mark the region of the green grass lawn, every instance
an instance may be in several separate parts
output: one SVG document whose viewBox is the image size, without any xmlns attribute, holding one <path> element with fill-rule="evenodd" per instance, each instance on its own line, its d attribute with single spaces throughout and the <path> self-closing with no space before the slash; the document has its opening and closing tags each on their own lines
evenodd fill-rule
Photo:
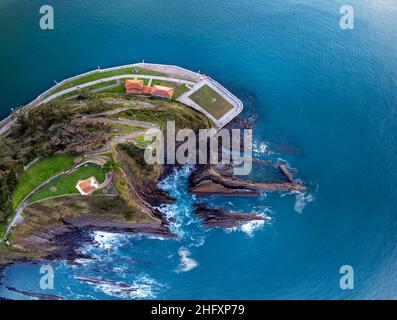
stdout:
<svg viewBox="0 0 397 320">
<path fill-rule="evenodd" d="M 116 86 L 111 88 L 107 88 L 105 89 L 100 91 L 100 93 L 125 93 L 126 89 L 125 91 L 125 86 L 123 85 L 119 85 L 121 86 Z"/>
<path fill-rule="evenodd" d="M 175 82 L 158 80 L 157 79 L 153 79 L 151 85 L 151 86 L 158 85 L 163 86 L 170 87 L 174 89 L 174 93 L 172 99 L 176 99 L 181 95 L 186 92 L 190 90 L 185 84 L 179 84 Z"/>
<path fill-rule="evenodd" d="M 180 85 L 176 90 L 175 88 L 174 94 L 172 98 L 175 99 L 179 98 L 182 94 L 190 90 L 189 86 L 188 88 L 184 83 L 183 85 Z"/>
<path fill-rule="evenodd" d="M 215 91 L 208 85 L 204 85 L 198 90 L 189 96 L 189 98 L 211 114 L 214 118 L 219 119 L 234 107 L 229 102 Z"/>
<path fill-rule="evenodd" d="M 92 164 L 88 164 L 79 168 L 73 172 L 59 177 L 40 189 L 29 198 L 28 202 L 30 203 L 56 196 L 60 196 L 74 194 L 79 194 L 79 193 L 75 186 L 79 180 L 83 180 L 94 176 L 100 184 L 105 181 L 105 173 L 103 169 L 99 166 Z"/>
<path fill-rule="evenodd" d="M 151 84 L 152 88 L 154 85 L 166 86 L 175 88 L 173 87 L 175 87 L 175 83 L 171 82 L 164 81 L 156 79 L 153 79 Z"/>
<path fill-rule="evenodd" d="M 74 156 L 70 153 L 65 153 L 45 158 L 34 164 L 26 171 L 21 174 L 18 184 L 15 189 L 13 195 L 13 208 L 16 209 L 23 199 L 31 192 L 42 183 L 51 177 L 63 171 L 72 167 L 73 165 Z"/>
</svg>

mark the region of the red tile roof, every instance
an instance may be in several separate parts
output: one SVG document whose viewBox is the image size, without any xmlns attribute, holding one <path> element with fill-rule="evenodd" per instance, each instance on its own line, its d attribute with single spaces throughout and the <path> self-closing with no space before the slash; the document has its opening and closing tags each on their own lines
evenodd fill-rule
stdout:
<svg viewBox="0 0 397 320">
<path fill-rule="evenodd" d="M 151 95 L 152 93 L 152 88 L 147 86 L 144 86 L 142 92 L 142 94 Z"/>
<path fill-rule="evenodd" d="M 142 80 L 135 80 L 129 79 L 125 81 L 125 84 L 126 88 L 137 89 L 142 89 L 144 85 L 144 81 Z"/>
<path fill-rule="evenodd" d="M 128 93 L 140 94 L 141 93 L 144 86 L 144 81 L 142 80 L 135 80 L 129 79 L 125 81 L 125 86 L 127 94 Z"/>
<path fill-rule="evenodd" d="M 93 192 L 97 189 L 96 187 L 91 185 L 91 183 L 92 183 L 91 178 L 80 182 L 78 185 L 83 192 L 87 194 L 89 194 Z"/>
<path fill-rule="evenodd" d="M 154 85 L 152 89 L 152 95 L 169 99 L 171 99 L 173 95 L 174 91 L 174 89 L 169 87 Z"/>
</svg>

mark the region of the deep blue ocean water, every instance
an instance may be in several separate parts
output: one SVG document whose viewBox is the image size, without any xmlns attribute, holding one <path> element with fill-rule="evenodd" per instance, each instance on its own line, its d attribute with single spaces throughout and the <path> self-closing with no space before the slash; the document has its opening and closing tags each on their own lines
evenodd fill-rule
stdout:
<svg viewBox="0 0 397 320">
<path fill-rule="evenodd" d="M 39 289 L 39 264 L 16 265 L 6 269 L 0 291 L 0 296 L 19 299 L 28 297 L 7 290 L 6 285 L 20 290 L 59 295 L 68 298 L 155 298 L 330 299 L 397 298 L 397 160 L 397 1 L 349 0 L 355 11 L 355 30 L 340 30 L 339 25 L 339 9 L 346 1 L 284 0 L 200 1 L 170 0 L 129 1 L 125 0 L 48 1 L 55 8 L 55 31 L 42 31 L 38 26 L 40 1 L 2 0 L 0 6 L 0 116 L 7 116 L 11 107 L 25 104 L 59 80 L 96 68 L 120 65 L 141 61 L 174 64 L 210 74 L 244 101 L 244 115 L 256 114 L 255 132 L 256 155 L 264 159 L 284 159 L 309 188 L 305 195 L 272 193 L 256 198 L 214 197 L 204 202 L 234 210 L 264 212 L 272 216 L 272 223 L 260 226 L 247 225 L 235 231 L 205 230 L 191 212 L 192 197 L 185 192 L 188 167 L 162 182 L 162 186 L 178 198 L 177 205 L 163 209 L 177 220 L 173 227 L 182 239 L 178 241 L 96 233 L 98 244 L 84 247 L 83 251 L 92 255 L 94 260 L 80 261 L 81 266 L 71 266 L 61 262 L 53 263 L 55 270 L 55 290 Z M 339 268 L 343 265 L 351 265 L 355 273 L 354 290 L 341 290 Z M 107 280 L 95 285 L 84 282 L 84 278 L 101 278 Z"/>
</svg>

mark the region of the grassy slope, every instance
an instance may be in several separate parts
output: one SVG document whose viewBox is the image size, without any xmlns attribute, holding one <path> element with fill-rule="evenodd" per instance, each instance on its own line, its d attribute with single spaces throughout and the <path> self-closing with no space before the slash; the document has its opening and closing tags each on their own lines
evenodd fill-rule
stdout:
<svg viewBox="0 0 397 320">
<path fill-rule="evenodd" d="M 79 194 L 79 193 L 75 186 L 79 180 L 83 180 L 88 178 L 94 176 L 100 184 L 105 181 L 105 174 L 102 168 L 96 165 L 86 165 L 79 168 L 75 171 L 69 174 L 62 176 L 51 182 L 39 190 L 28 199 L 30 203 L 45 199 L 50 197 L 67 195 L 72 194 Z M 56 191 L 52 193 L 51 188 L 55 187 Z"/>
<path fill-rule="evenodd" d="M 115 118 L 122 118 L 145 121 L 157 124 L 159 125 L 161 129 L 164 129 L 167 121 L 175 121 L 177 128 L 190 128 L 194 130 L 209 128 L 213 125 L 207 117 L 199 112 L 180 103 L 173 101 L 154 99 L 151 102 L 149 98 L 148 102 L 156 104 L 158 109 L 139 109 L 125 111 L 111 116 Z M 131 101 L 135 99 L 130 96 Z"/>
<path fill-rule="evenodd" d="M 230 103 L 210 87 L 208 85 L 205 85 L 188 97 L 193 101 L 206 110 L 218 120 L 234 107 Z"/>
<path fill-rule="evenodd" d="M 32 191 L 42 183 L 51 177 L 63 171 L 72 167 L 74 158 L 72 154 L 68 153 L 62 154 L 46 158 L 45 158 L 34 164 L 26 171 L 20 176 L 19 182 L 13 193 L 13 208 L 16 209 L 22 200 Z"/>
</svg>

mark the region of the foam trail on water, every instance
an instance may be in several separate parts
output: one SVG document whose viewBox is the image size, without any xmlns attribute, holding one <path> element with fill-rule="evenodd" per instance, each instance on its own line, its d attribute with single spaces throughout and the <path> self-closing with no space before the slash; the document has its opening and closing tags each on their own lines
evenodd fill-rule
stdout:
<svg viewBox="0 0 397 320">
<path fill-rule="evenodd" d="M 180 257 L 180 264 L 177 270 L 175 271 L 180 272 L 187 272 L 192 270 L 198 266 L 198 265 L 197 261 L 196 261 L 190 257 L 191 255 L 191 253 L 188 248 L 182 247 L 178 250 L 178 254 Z"/>
<path fill-rule="evenodd" d="M 296 193 L 296 199 L 294 207 L 294 209 L 297 213 L 301 214 L 308 203 L 309 203 L 315 200 L 314 196 L 310 194 L 306 195 L 304 193 L 298 192 L 300 193 Z"/>
</svg>

